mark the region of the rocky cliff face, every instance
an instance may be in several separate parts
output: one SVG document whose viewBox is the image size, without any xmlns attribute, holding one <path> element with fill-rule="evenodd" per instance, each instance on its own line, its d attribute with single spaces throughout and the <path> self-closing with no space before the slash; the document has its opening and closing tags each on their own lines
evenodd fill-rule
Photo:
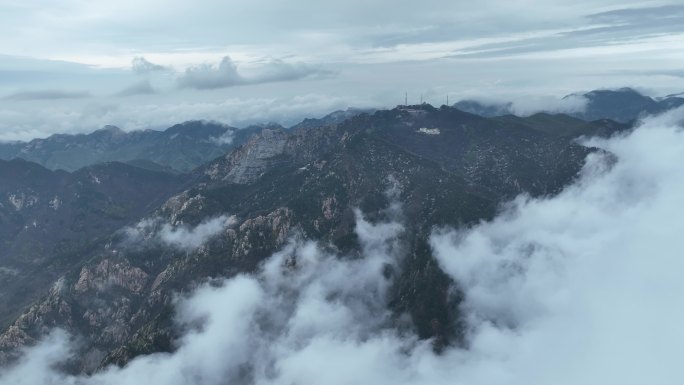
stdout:
<svg viewBox="0 0 684 385">
<path fill-rule="evenodd" d="M 261 133 L 252 138 L 250 141 L 240 148 L 228 155 L 221 161 L 213 163 L 210 168 L 205 171 L 205 175 L 212 181 L 219 181 L 240 184 L 246 184 L 251 183 L 258 179 L 262 174 L 276 162 L 278 156 L 283 155 L 288 136 L 283 130 L 277 129 L 264 129 Z"/>
<path fill-rule="evenodd" d="M 16 347 L 33 342 L 50 328 L 59 326 L 83 338 L 81 358 L 72 364 L 75 371 L 91 371 L 109 363 L 124 364 L 137 355 L 173 349 L 177 331 L 172 324 L 174 297 L 212 279 L 255 271 L 261 262 L 294 236 L 317 240 L 340 255 L 358 258 L 360 244 L 355 232 L 355 208 L 364 212 L 370 221 L 383 220 L 389 206 L 396 204 L 385 192 L 390 184 L 401 187 L 402 218 L 406 229 L 400 239 L 403 251 L 388 302 L 399 323 L 407 317 L 420 338 L 434 338 L 435 349 L 460 341 L 458 305 L 448 293 L 450 282 L 431 257 L 427 237 L 436 225 L 464 226 L 493 216 L 501 200 L 523 191 L 533 194 L 551 194 L 570 181 L 582 166 L 584 156 L 592 150 L 526 126 L 485 119 L 448 108 L 436 109 L 424 105 L 356 116 L 340 124 L 316 128 L 303 128 L 290 132 L 266 129 L 228 155 L 205 165 L 193 175 L 193 182 L 135 223 L 129 223 L 77 258 L 80 262 L 65 270 L 41 300 L 29 307 L 0 336 L 0 349 L 5 360 L 11 359 Z M 221 216 L 232 220 L 209 220 Z"/>
</svg>

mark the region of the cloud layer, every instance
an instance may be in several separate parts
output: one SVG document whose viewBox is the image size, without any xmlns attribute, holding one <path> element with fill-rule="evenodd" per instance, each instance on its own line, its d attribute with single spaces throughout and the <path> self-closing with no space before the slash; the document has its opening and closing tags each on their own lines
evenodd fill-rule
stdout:
<svg viewBox="0 0 684 385">
<path fill-rule="evenodd" d="M 684 120 L 684 108 L 646 122 L 632 134 L 607 140 L 593 140 L 589 144 L 611 152 L 594 154 L 588 160 L 581 180 L 556 197 L 538 200 L 519 197 L 495 220 L 468 231 L 435 235 L 432 243 L 442 267 L 457 281 L 466 294 L 465 310 L 470 324 L 469 342 L 471 369 L 477 367 L 472 383 L 585 384 L 636 384 L 648 382 L 674 385 L 680 375 L 677 352 L 684 340 L 680 327 L 684 314 L 676 299 L 684 292 L 684 282 L 677 277 L 684 266 L 679 247 L 684 211 L 680 198 L 684 192 L 684 170 L 679 166 L 684 158 L 684 134 L 680 125 Z"/>
<path fill-rule="evenodd" d="M 684 169 L 680 166 L 684 155 L 683 108 L 647 121 L 630 134 L 587 143 L 605 150 L 589 157 L 580 179 L 557 196 L 538 199 L 520 197 L 509 204 L 495 220 L 468 229 L 435 231 L 431 241 L 436 258 L 466 297 L 462 309 L 466 324 L 467 347 L 451 348 L 436 356 L 428 341 L 420 341 L 409 332 L 395 328 L 388 320 L 385 293 L 402 252 L 398 238 L 404 229 L 398 221 L 400 206 L 390 208 L 390 222 L 370 223 L 357 211 L 357 234 L 363 247 L 363 258 L 355 259 L 333 255 L 311 242 L 296 239 L 269 259 L 257 275 L 230 278 L 218 286 L 206 286 L 178 303 L 177 324 L 186 330 L 174 354 L 157 354 L 137 358 L 123 369 L 111 368 L 89 377 L 65 376 L 50 367 L 68 352 L 68 337 L 56 331 L 41 344 L 28 350 L 20 363 L 0 374 L 0 382 L 18 384 L 126 385 L 140 383 L 217 385 L 226 383 L 269 384 L 487 384 L 677 384 L 681 378 L 680 351 L 684 343 L 684 310 L 679 306 L 684 287 L 680 272 L 684 266 L 679 247 L 684 220 Z"/>
</svg>

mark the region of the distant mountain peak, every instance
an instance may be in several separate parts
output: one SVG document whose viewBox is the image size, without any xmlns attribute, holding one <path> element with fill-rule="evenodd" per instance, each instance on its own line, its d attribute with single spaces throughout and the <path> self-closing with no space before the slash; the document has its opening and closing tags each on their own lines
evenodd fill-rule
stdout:
<svg viewBox="0 0 684 385">
<path fill-rule="evenodd" d="M 589 121 L 608 119 L 623 123 L 630 122 L 641 118 L 646 115 L 657 114 L 684 105 L 684 98 L 673 95 L 663 98 L 652 98 L 631 87 L 598 89 L 586 92 L 571 93 L 561 99 L 566 100 L 579 97 L 587 100 L 583 110 L 570 112 L 568 114 L 574 117 Z M 453 106 L 467 112 L 485 117 L 492 117 L 510 115 L 515 115 L 512 102 L 488 102 L 469 99 L 460 101 Z M 555 113 L 552 109 L 545 111 L 540 108 L 539 112 Z"/>
</svg>

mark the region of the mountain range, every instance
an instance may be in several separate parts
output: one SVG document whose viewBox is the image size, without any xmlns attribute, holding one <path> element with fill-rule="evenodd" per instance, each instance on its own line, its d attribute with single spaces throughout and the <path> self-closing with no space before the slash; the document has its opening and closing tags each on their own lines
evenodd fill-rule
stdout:
<svg viewBox="0 0 684 385">
<path fill-rule="evenodd" d="M 132 164 L 140 167 L 180 173 L 188 172 L 244 143 L 250 136 L 266 127 L 281 127 L 276 124 L 255 125 L 240 129 L 215 122 L 205 121 L 188 121 L 160 131 L 150 129 L 126 132 L 115 126 L 108 126 L 88 134 L 69 135 L 65 134 L 56 134 L 44 139 L 35 139 L 28 142 L 0 142 L 0 159 L 8 160 L 19 158 L 34 162 L 54 170 L 74 171 L 94 164 L 113 161 Z M 315 127 L 339 123 L 358 114 L 373 110 L 351 109 L 336 111 L 321 118 L 305 120 L 291 128 Z"/>
<path fill-rule="evenodd" d="M 428 238 L 432 230 L 443 226 L 466 227 L 494 217 L 503 203 L 521 194 L 551 197 L 576 178 L 589 154 L 602 150 L 581 145 L 575 139 L 581 136 L 609 136 L 632 129 L 632 124 L 602 118 L 586 120 L 566 115 L 542 113 L 526 117 L 510 116 L 483 117 L 453 107 L 422 104 L 375 111 L 352 110 L 306 121 L 288 129 L 274 125 L 237 129 L 207 122 L 189 122 L 161 131 L 124 132 L 111 127 L 86 135 L 61 135 L 2 147 L 3 157 L 24 158 L 0 161 L 0 278 L 0 362 L 15 360 L 20 347 L 33 344 L 50 328 L 59 327 L 80 338 L 78 358 L 69 363 L 69 371 L 89 373 L 111 364 L 124 365 L 136 356 L 173 349 L 179 332 L 173 325 L 174 297 L 214 278 L 254 273 L 266 259 L 293 238 L 313 239 L 338 254 L 358 259 L 362 248 L 355 232 L 357 211 L 371 222 L 382 221 L 396 202 L 385 192 L 393 187 L 399 190 L 403 231 L 401 238 L 402 256 L 397 269 L 386 272 L 393 277 L 388 303 L 397 325 L 410 328 L 421 338 L 431 338 L 436 352 L 448 345 L 463 343 L 462 317 L 450 278 L 440 270 L 431 254 Z M 636 117 L 644 111 L 630 110 Z"/>
</svg>

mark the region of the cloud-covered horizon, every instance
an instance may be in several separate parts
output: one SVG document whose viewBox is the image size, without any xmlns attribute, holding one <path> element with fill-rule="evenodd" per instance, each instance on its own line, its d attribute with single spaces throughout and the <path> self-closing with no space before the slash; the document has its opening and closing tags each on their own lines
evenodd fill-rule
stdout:
<svg viewBox="0 0 684 385">
<path fill-rule="evenodd" d="M 566 1 L 486 0 L 469 4 L 439 0 L 428 0 L 419 7 L 402 6 L 388 0 L 314 3 L 298 0 L 284 4 L 275 0 L 238 4 L 209 0 L 200 8 L 185 0 L 120 1 L 116 2 L 64 0 L 57 4 L 28 0 L 0 4 L 0 33 L 13 38 L 0 41 L 0 95 L 10 95 L 28 90 L 83 91 L 92 94 L 88 99 L 53 99 L 66 102 L 44 109 L 39 100 L 11 100 L 0 108 L 0 136 L 17 137 L 16 131 L 76 132 L 83 123 L 70 121 L 81 111 L 105 104 L 131 112 L 139 105 L 175 104 L 177 110 L 198 102 L 218 104 L 223 100 L 238 98 L 289 99 L 314 94 L 344 99 L 348 103 L 358 100 L 372 100 L 375 108 L 399 105 L 406 90 L 415 102 L 422 95 L 435 95 L 431 103 L 440 105 L 448 94 L 455 99 L 470 96 L 512 100 L 558 98 L 577 91 L 604 88 L 635 87 L 654 97 L 683 92 L 681 47 L 684 42 L 684 6 L 673 0 L 594 0 Z M 146 116 L 132 116 L 130 120 L 146 120 Z M 113 120 L 104 124 L 121 125 Z"/>
<path fill-rule="evenodd" d="M 212 100 L 197 100 L 189 102 L 163 101 L 154 102 L 139 100 L 147 95 L 126 93 L 110 101 L 98 103 L 92 102 L 85 106 L 69 104 L 58 105 L 54 103 L 40 104 L 40 114 L 31 114 L 24 105 L 13 108 L 6 105 L 0 107 L 0 141 L 29 141 L 36 138 L 45 138 L 55 133 L 74 134 L 91 132 L 108 125 L 116 126 L 126 131 L 150 129 L 162 130 L 182 122 L 198 120 L 214 121 L 235 127 L 246 127 L 250 125 L 274 122 L 287 126 L 293 125 L 306 118 L 323 116 L 337 110 L 342 110 L 352 107 L 375 107 L 375 102 L 367 100 L 346 98 L 321 94 L 309 94 L 288 98 L 247 97 Z M 120 99 L 134 99 L 130 102 L 122 103 Z"/>
<path fill-rule="evenodd" d="M 402 258 L 400 205 L 391 205 L 387 222 L 369 223 L 358 210 L 356 231 L 362 246 L 364 258 L 339 258 L 310 241 L 296 238 L 269 259 L 255 276 L 240 275 L 217 285 L 206 285 L 176 304 L 176 323 L 187 331 L 177 342 L 177 351 L 138 357 L 123 368 L 110 367 L 91 376 L 73 377 L 52 369 L 71 350 L 68 336 L 58 330 L 26 352 L 18 364 L 0 373 L 0 380 L 15 384 L 133 385 L 144 379 L 152 384 L 217 385 L 228 382 L 251 384 L 460 384 L 467 385 L 528 384 L 533 385 L 678 384 L 681 377 L 680 352 L 684 339 L 681 329 L 684 311 L 679 304 L 684 285 L 680 272 L 684 265 L 679 248 L 684 219 L 684 169 L 680 166 L 684 155 L 684 107 L 644 121 L 635 131 L 606 139 L 590 139 L 586 144 L 603 150 L 590 154 L 579 179 L 556 196 L 534 199 L 522 196 L 509 203 L 495 219 L 466 229 L 435 230 L 430 241 L 436 259 L 465 297 L 460 309 L 465 323 L 465 347 L 450 347 L 437 355 L 428 342 L 389 324 L 385 291 L 392 279 L 386 268 Z M 399 189 L 393 188 L 390 196 L 398 197 Z"/>
</svg>

